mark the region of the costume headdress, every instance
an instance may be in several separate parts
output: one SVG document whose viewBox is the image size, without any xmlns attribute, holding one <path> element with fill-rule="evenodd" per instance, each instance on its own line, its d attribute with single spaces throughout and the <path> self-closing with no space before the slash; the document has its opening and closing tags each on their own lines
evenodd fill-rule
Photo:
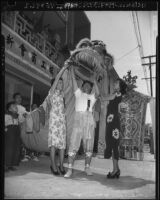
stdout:
<svg viewBox="0 0 160 200">
<path fill-rule="evenodd" d="M 80 42 L 76 45 L 76 49 L 81 48 L 91 47 L 92 45 L 91 41 L 87 38 L 83 38 L 83 39 L 79 41 Z"/>
</svg>

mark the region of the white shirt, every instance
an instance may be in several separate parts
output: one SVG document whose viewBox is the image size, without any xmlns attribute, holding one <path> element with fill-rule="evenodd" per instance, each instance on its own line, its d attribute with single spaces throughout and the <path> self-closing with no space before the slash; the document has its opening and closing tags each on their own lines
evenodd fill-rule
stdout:
<svg viewBox="0 0 160 200">
<path fill-rule="evenodd" d="M 75 92 L 76 101 L 75 102 L 75 110 L 78 112 L 83 112 L 87 111 L 88 104 L 88 100 L 90 100 L 90 104 L 89 111 L 92 112 L 92 109 L 96 101 L 95 95 L 93 94 L 87 94 L 83 92 L 78 88 Z"/>
<path fill-rule="evenodd" d="M 14 125 L 18 125 L 18 119 L 13 119 L 11 115 L 5 114 L 5 126 Z"/>
</svg>

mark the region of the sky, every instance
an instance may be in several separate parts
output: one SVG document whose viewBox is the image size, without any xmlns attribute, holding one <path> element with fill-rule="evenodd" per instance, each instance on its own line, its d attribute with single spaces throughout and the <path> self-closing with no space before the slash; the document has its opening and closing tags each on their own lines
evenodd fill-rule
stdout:
<svg viewBox="0 0 160 200">
<path fill-rule="evenodd" d="M 114 58 L 114 67 L 120 77 L 123 78 L 123 76 L 127 74 L 127 71 L 132 70 L 132 76 L 137 75 L 138 77 L 137 82 L 137 86 L 136 90 L 144 94 L 149 95 L 150 89 L 150 83 L 148 79 L 149 92 L 147 89 L 147 85 L 146 82 L 143 78 L 145 77 L 141 63 L 141 60 L 137 41 L 135 33 L 133 21 L 132 16 L 132 11 L 87 11 L 85 12 L 91 23 L 91 39 L 94 40 L 98 39 L 103 41 L 106 45 L 107 50 Z M 138 13 L 140 28 L 142 39 L 142 43 L 144 52 L 144 56 L 152 55 L 155 54 L 155 44 L 152 43 L 153 34 L 150 30 L 154 29 L 151 25 L 151 11 L 140 11 Z M 146 123 L 151 123 L 150 110 L 149 105 L 147 108 Z M 155 79 L 153 79 L 153 96 L 155 96 Z M 152 76 L 155 77 L 155 66 L 152 66 Z M 147 77 L 149 77 L 149 70 L 147 66 Z"/>
</svg>

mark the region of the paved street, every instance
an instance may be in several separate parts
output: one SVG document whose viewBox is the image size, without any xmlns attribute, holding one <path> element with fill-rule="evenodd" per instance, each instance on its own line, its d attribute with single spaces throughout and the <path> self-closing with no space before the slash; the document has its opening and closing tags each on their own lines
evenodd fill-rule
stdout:
<svg viewBox="0 0 160 200">
<path fill-rule="evenodd" d="M 48 157 L 42 157 L 39 162 L 31 161 L 20 164 L 19 169 L 15 172 L 10 172 L 6 173 L 5 178 L 5 192 L 6 198 L 12 198 L 16 199 L 21 198 L 30 198 L 34 199 L 39 198 L 44 198 L 58 199 L 62 198 L 71 199 L 80 199 L 84 198 L 89 199 L 105 199 L 118 198 L 123 199 L 128 198 L 132 199 L 136 198 L 153 199 L 155 198 L 155 163 L 154 156 L 148 153 L 145 153 L 144 161 L 138 161 L 120 160 L 121 175 L 120 179 L 109 180 L 106 179 L 106 175 L 112 168 L 112 159 L 104 160 L 101 156 L 93 158 L 91 167 L 94 174 L 92 177 L 88 177 L 83 173 L 84 167 L 84 161 L 80 158 L 76 160 L 75 165 L 74 176 L 70 179 L 66 179 L 61 176 L 60 177 L 52 175 L 49 168 L 50 162 Z M 64 164 L 67 166 L 67 163 Z"/>
</svg>

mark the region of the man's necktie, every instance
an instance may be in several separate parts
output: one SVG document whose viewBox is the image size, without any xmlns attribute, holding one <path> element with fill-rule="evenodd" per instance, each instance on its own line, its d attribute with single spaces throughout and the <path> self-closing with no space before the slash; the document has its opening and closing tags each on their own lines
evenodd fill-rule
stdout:
<svg viewBox="0 0 160 200">
<path fill-rule="evenodd" d="M 89 110 L 90 106 L 90 100 L 88 100 L 87 103 L 87 112 Z"/>
</svg>

